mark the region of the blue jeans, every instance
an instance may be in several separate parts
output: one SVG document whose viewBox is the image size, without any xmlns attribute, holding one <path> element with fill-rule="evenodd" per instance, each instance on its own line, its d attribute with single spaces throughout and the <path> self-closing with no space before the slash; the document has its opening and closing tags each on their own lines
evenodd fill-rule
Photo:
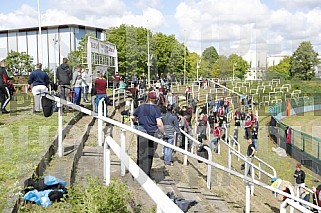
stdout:
<svg viewBox="0 0 321 213">
<path fill-rule="evenodd" d="M 256 152 L 258 150 L 257 141 L 257 139 L 251 139 L 253 140 L 253 144 L 255 148 Z"/>
<path fill-rule="evenodd" d="M 172 149 L 168 147 L 164 146 L 164 163 L 166 164 L 170 164 L 172 161 Z M 167 140 L 166 142 L 170 144 L 173 144 L 174 139 L 173 136 L 167 136 Z"/>
<path fill-rule="evenodd" d="M 83 99 L 86 103 L 88 100 L 88 96 L 89 86 L 85 86 L 81 88 L 83 88 Z"/>
<path fill-rule="evenodd" d="M 106 94 L 97 94 L 96 97 L 96 112 L 98 112 L 98 107 L 99 103 L 102 98 L 106 97 Z M 107 105 L 106 109 L 107 110 L 106 115 L 108 114 L 108 108 L 107 107 L 108 107 Z"/>
<path fill-rule="evenodd" d="M 73 103 L 77 105 L 80 105 L 81 95 L 81 89 L 82 91 L 81 87 L 75 87 L 74 90 L 74 94 Z"/>
<path fill-rule="evenodd" d="M 215 152 L 218 153 L 218 142 L 219 138 L 215 137 L 211 140 L 210 144 L 210 148 L 212 152 L 212 144 L 216 145 L 215 146 L 215 150 L 216 148 Z"/>
</svg>

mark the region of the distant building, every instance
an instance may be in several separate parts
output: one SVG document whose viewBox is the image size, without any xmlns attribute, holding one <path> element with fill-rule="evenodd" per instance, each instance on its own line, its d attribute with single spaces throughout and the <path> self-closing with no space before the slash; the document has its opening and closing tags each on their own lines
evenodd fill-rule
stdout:
<svg viewBox="0 0 321 213">
<path fill-rule="evenodd" d="M 269 67 L 274 66 L 280 63 L 287 55 L 277 55 L 267 56 L 266 52 L 261 52 L 255 53 L 257 52 L 251 52 L 253 53 L 249 53 L 242 57 L 249 63 L 250 67 L 249 71 L 246 74 L 245 79 L 248 80 L 258 80 L 263 78 L 265 74 Z M 321 68 L 320 71 L 321 73 Z"/>
<path fill-rule="evenodd" d="M 76 50 L 79 45 L 79 41 L 87 34 L 92 33 L 98 38 L 101 39 L 104 29 L 95 27 L 71 24 L 72 25 L 65 25 L 43 26 L 41 31 L 42 45 L 42 59 L 41 56 L 41 45 L 39 31 L 39 27 L 16 29 L 0 30 L 0 59 L 6 58 L 10 51 L 24 52 L 33 57 L 34 63 L 41 62 L 44 68 L 55 69 L 61 63 L 63 58 L 68 56 L 69 52 Z"/>
</svg>

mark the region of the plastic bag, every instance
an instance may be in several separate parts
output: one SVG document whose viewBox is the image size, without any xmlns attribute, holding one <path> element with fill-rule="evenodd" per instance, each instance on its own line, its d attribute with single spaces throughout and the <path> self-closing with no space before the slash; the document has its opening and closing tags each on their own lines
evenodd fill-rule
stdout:
<svg viewBox="0 0 321 213">
<path fill-rule="evenodd" d="M 279 147 L 275 148 L 276 147 L 272 147 L 272 151 L 275 152 L 276 152 L 276 154 L 282 157 L 286 157 L 287 156 L 286 152 L 283 148 Z"/>
</svg>

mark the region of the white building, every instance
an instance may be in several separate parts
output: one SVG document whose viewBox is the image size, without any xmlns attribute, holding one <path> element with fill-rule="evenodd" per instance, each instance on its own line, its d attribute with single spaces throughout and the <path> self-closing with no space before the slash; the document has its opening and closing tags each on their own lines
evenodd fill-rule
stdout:
<svg viewBox="0 0 321 213">
<path fill-rule="evenodd" d="M 242 57 L 245 60 L 249 63 L 250 67 L 250 69 L 246 74 L 245 80 L 256 80 L 261 79 L 263 78 L 265 73 L 269 67 L 274 66 L 278 64 L 283 60 L 286 55 L 276 55 L 268 56 L 266 52 L 251 52 Z"/>
<path fill-rule="evenodd" d="M 61 63 L 63 58 L 68 56 L 68 53 L 77 49 L 79 42 L 86 34 L 93 33 L 96 37 L 100 39 L 104 30 L 104 29 L 87 26 L 71 24 L 72 25 L 66 25 L 44 26 L 41 29 L 41 34 L 42 44 L 40 38 L 39 29 L 38 27 L 19 29 L 0 30 L 0 59 L 6 58 L 10 51 L 24 52 L 33 57 L 35 63 L 41 62 L 44 68 L 54 69 Z"/>
</svg>

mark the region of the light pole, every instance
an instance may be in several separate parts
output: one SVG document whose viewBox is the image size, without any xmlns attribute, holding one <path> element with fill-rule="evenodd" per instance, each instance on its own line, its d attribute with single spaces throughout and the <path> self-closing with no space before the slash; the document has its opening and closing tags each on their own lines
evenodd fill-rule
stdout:
<svg viewBox="0 0 321 213">
<path fill-rule="evenodd" d="M 198 82 L 199 78 L 199 71 L 201 60 L 201 58 L 199 58 L 197 62 L 196 69 L 197 67 L 197 79 L 196 79 Z"/>
<path fill-rule="evenodd" d="M 38 63 L 43 63 L 43 55 L 42 53 L 43 49 L 42 40 L 41 25 L 41 21 L 40 6 L 40 0 L 38 0 L 38 19 L 39 31 L 40 43 L 39 56 Z"/>
<path fill-rule="evenodd" d="M 233 83 L 235 80 L 235 67 L 237 64 L 235 61 L 233 64 Z"/>
<path fill-rule="evenodd" d="M 56 59 L 56 45 L 59 41 L 60 40 L 56 39 L 56 33 L 54 39 L 53 37 L 54 52 L 54 82 L 56 85 L 56 64 L 57 66 Z"/>
<path fill-rule="evenodd" d="M 184 86 L 186 83 L 186 47 L 184 43 Z"/>
<path fill-rule="evenodd" d="M 148 73 L 148 85 L 149 89 L 151 85 L 150 82 L 150 68 L 151 64 L 150 60 L 151 60 L 150 52 L 149 37 L 149 32 L 147 28 L 147 49 L 148 57 L 147 55 L 148 59 L 147 61 Z"/>
</svg>

